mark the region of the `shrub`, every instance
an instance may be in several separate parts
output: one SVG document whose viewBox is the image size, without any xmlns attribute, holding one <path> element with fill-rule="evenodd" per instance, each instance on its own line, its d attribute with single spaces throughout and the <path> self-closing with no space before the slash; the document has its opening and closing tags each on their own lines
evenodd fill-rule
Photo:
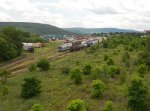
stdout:
<svg viewBox="0 0 150 111">
<path fill-rule="evenodd" d="M 88 64 L 84 66 L 83 70 L 83 74 L 87 75 L 91 74 L 92 68 L 93 67 L 89 64 Z"/>
<path fill-rule="evenodd" d="M 110 65 L 114 65 L 114 62 L 112 58 L 109 58 L 106 63 L 106 64 L 112 66 Z"/>
<path fill-rule="evenodd" d="M 37 67 L 41 69 L 42 70 L 49 70 L 50 69 L 50 65 L 48 60 L 46 59 L 41 59 L 41 60 L 37 62 Z"/>
<path fill-rule="evenodd" d="M 110 73 L 111 77 L 115 77 L 115 75 L 119 75 L 120 73 L 120 68 L 116 66 L 111 66 L 109 70 L 109 75 Z"/>
<path fill-rule="evenodd" d="M 106 61 L 110 58 L 109 57 L 108 55 L 104 55 L 104 61 Z"/>
<path fill-rule="evenodd" d="M 100 80 L 94 80 L 92 85 L 93 87 L 93 92 L 92 93 L 93 97 L 99 98 L 103 96 L 104 91 L 105 87 L 105 84 Z"/>
<path fill-rule="evenodd" d="M 62 74 L 67 75 L 70 73 L 70 68 L 68 67 L 63 67 L 62 69 L 61 67 Z"/>
<path fill-rule="evenodd" d="M 78 100 L 73 100 L 69 103 L 67 107 L 68 111 L 86 111 L 85 108 L 84 101 L 80 99 L 76 99 Z"/>
<path fill-rule="evenodd" d="M 138 66 L 137 72 L 142 75 L 145 74 L 146 70 L 146 66 L 143 64 L 142 64 Z"/>
<path fill-rule="evenodd" d="M 149 107 L 147 103 L 149 103 L 147 98 L 148 94 L 148 91 L 147 86 L 146 88 L 143 82 L 142 78 L 138 77 L 134 79 L 133 79 L 130 86 L 128 88 L 128 95 L 127 93 L 128 97 L 128 105 L 131 109 L 133 111 L 149 111 Z"/>
<path fill-rule="evenodd" d="M 35 64 L 31 64 L 29 68 L 30 72 L 31 71 L 37 70 L 35 69 L 37 68 Z"/>
<path fill-rule="evenodd" d="M 0 80 L 3 84 L 6 83 L 7 79 L 11 73 L 10 72 L 9 70 L 5 69 L 4 69 L 0 71 L 0 76 L 1 80 Z"/>
<path fill-rule="evenodd" d="M 108 82 L 107 81 L 109 77 L 109 69 L 108 65 L 104 64 L 100 67 L 95 68 L 92 76 L 93 76 L 93 79 L 100 79 L 104 82 Z"/>
<path fill-rule="evenodd" d="M 36 105 L 33 105 L 30 111 L 44 111 L 44 110 L 42 106 L 43 105 L 38 104 L 34 104 Z"/>
<path fill-rule="evenodd" d="M 40 83 L 42 82 L 37 79 L 33 77 L 28 77 L 30 78 L 26 78 L 24 79 L 24 83 L 22 84 L 21 97 L 26 98 L 26 99 L 29 98 L 39 95 L 41 92 L 41 86 Z"/>
<path fill-rule="evenodd" d="M 71 79 L 74 79 L 75 84 L 79 84 L 82 83 L 82 77 L 81 72 L 79 68 L 74 68 L 71 72 Z"/>
<path fill-rule="evenodd" d="M 105 106 L 104 107 L 103 111 L 113 111 L 113 105 L 112 101 L 107 101 Z"/>
</svg>

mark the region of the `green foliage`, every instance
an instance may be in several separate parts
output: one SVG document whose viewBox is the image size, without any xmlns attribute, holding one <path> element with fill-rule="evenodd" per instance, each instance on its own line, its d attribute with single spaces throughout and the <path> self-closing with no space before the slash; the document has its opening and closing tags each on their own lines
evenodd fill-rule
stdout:
<svg viewBox="0 0 150 111">
<path fill-rule="evenodd" d="M 44 110 L 42 106 L 43 105 L 38 104 L 34 104 L 36 105 L 33 105 L 30 111 L 44 111 Z"/>
<path fill-rule="evenodd" d="M 76 85 L 77 84 L 81 84 L 82 82 L 82 77 L 81 72 L 79 68 L 74 68 L 71 72 L 71 79 L 73 79 Z"/>
<path fill-rule="evenodd" d="M 109 75 L 110 73 L 111 77 L 115 77 L 115 75 L 119 75 L 120 73 L 120 68 L 116 66 L 111 66 L 109 70 Z"/>
<path fill-rule="evenodd" d="M 35 64 L 31 64 L 29 68 L 30 72 L 31 71 L 37 70 L 35 69 L 37 68 Z"/>
<path fill-rule="evenodd" d="M 0 23 L 0 28 L 8 26 L 15 26 L 16 27 L 24 30 L 31 33 L 36 33 L 42 35 L 48 35 L 53 34 L 62 35 L 60 34 L 64 35 L 68 35 L 73 33 L 70 33 L 64 30 L 54 26 L 45 24 L 37 23 L 32 23 L 18 22 L 6 22 L 4 23 Z"/>
<path fill-rule="evenodd" d="M 113 111 L 113 102 L 111 101 L 106 101 L 106 103 L 104 107 L 103 111 Z"/>
<path fill-rule="evenodd" d="M 130 57 L 130 55 L 127 51 L 123 53 L 122 58 L 122 62 L 123 62 L 127 61 Z"/>
<path fill-rule="evenodd" d="M 148 68 L 149 70 L 150 68 L 150 37 L 147 37 L 144 41 L 143 45 L 144 43 L 145 46 L 145 50 L 144 48 L 140 54 L 139 52 L 138 59 L 138 63 L 141 64 L 145 64 Z"/>
<path fill-rule="evenodd" d="M 62 74 L 67 75 L 70 73 L 70 68 L 68 67 L 63 67 L 62 69 L 61 67 Z"/>
<path fill-rule="evenodd" d="M 0 71 L 0 75 L 1 81 L 3 84 L 6 83 L 7 80 L 10 74 L 11 74 L 9 70 L 5 69 L 4 69 Z"/>
<path fill-rule="evenodd" d="M 16 57 L 17 56 L 21 55 L 22 47 L 22 37 L 23 39 L 22 35 L 22 31 L 14 27 L 7 27 L 3 28 L 0 32 L 0 52 L 1 58 L 0 56 L 0 61 L 5 61 L 10 60 Z"/>
<path fill-rule="evenodd" d="M 115 64 L 114 63 L 114 62 L 112 58 L 109 58 L 106 63 L 106 64 L 110 66 Z"/>
<path fill-rule="evenodd" d="M 44 58 L 40 60 L 37 62 L 37 67 L 41 69 L 42 70 L 49 70 L 50 68 L 50 64 L 48 60 Z"/>
<path fill-rule="evenodd" d="M 108 55 L 104 55 L 104 61 L 106 61 L 110 58 L 109 57 Z"/>
<path fill-rule="evenodd" d="M 3 97 L 9 94 L 9 90 L 8 86 L 4 85 L 1 85 L 0 89 L 0 93 L 1 93 Z"/>
<path fill-rule="evenodd" d="M 104 64 L 100 67 L 95 68 L 92 76 L 93 76 L 93 79 L 97 79 L 97 78 L 102 80 L 103 82 L 107 82 L 109 77 L 109 69 L 108 65 Z"/>
<path fill-rule="evenodd" d="M 29 77 L 24 79 L 24 83 L 22 84 L 21 97 L 25 98 L 26 99 L 39 95 L 41 92 L 41 84 L 40 86 L 41 83 L 42 82 L 37 79 L 33 77 Z"/>
<path fill-rule="evenodd" d="M 100 80 L 94 80 L 92 84 L 93 88 L 93 89 L 92 93 L 93 97 L 99 98 L 103 96 L 105 88 L 105 84 Z"/>
<path fill-rule="evenodd" d="M 149 107 L 148 104 L 149 104 L 147 96 L 148 96 L 148 91 L 147 86 L 146 88 L 143 82 L 142 78 L 138 77 L 134 79 L 133 79 L 130 86 L 128 88 L 128 105 L 131 109 L 133 111 L 149 111 Z"/>
<path fill-rule="evenodd" d="M 119 78 L 119 82 L 120 84 L 124 84 L 126 82 L 127 76 L 126 74 L 121 74 L 121 76 Z"/>
<path fill-rule="evenodd" d="M 108 48 L 108 43 L 105 41 L 104 40 L 102 47 L 104 48 Z"/>
<path fill-rule="evenodd" d="M 73 100 L 69 103 L 67 107 L 67 111 L 86 111 L 85 108 L 84 101 L 80 99 L 76 99 L 78 100 Z"/>
<path fill-rule="evenodd" d="M 143 77 L 146 71 L 146 66 L 143 64 L 142 64 L 138 66 L 137 72 L 139 73 L 140 77 Z"/>
<path fill-rule="evenodd" d="M 92 66 L 90 64 L 86 64 L 83 69 L 83 74 L 87 75 L 91 74 L 92 70 Z"/>
</svg>

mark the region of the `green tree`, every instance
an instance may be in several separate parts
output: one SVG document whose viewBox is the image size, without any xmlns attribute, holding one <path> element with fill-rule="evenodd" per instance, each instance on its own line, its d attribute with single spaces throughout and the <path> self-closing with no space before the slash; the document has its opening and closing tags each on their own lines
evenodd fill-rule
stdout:
<svg viewBox="0 0 150 111">
<path fill-rule="evenodd" d="M 111 101 L 106 101 L 106 105 L 104 107 L 103 111 L 113 111 L 113 102 Z"/>
<path fill-rule="evenodd" d="M 23 36 L 22 35 L 22 31 L 16 28 L 17 27 L 8 26 L 10 27 L 6 27 L 1 30 L 1 32 L 4 36 L 5 34 L 5 39 L 10 43 L 12 48 L 15 49 L 15 50 L 17 54 L 17 56 L 21 55 L 22 47 L 22 42 Z"/>
<path fill-rule="evenodd" d="M 148 95 L 148 90 L 146 86 L 144 84 L 142 78 L 138 77 L 134 79 L 133 79 L 130 86 L 128 88 L 128 105 L 131 109 L 133 111 L 148 111 L 150 110 L 149 107 L 149 101 L 147 97 Z"/>
<path fill-rule="evenodd" d="M 50 64 L 48 60 L 44 58 L 42 59 L 41 60 L 37 62 L 37 67 L 41 69 L 42 70 L 49 70 L 50 68 Z"/>
<path fill-rule="evenodd" d="M 77 84 L 81 84 L 82 82 L 82 77 L 81 72 L 79 68 L 74 68 L 71 72 L 71 79 L 73 79 L 76 85 Z"/>
<path fill-rule="evenodd" d="M 73 100 L 68 104 L 67 109 L 69 111 L 86 111 L 84 103 L 84 101 L 80 99 L 76 99 L 78 100 Z"/>
<path fill-rule="evenodd" d="M 92 66 L 90 64 L 86 64 L 83 68 L 83 74 L 87 75 L 91 74 L 92 70 Z"/>
<path fill-rule="evenodd" d="M 34 104 L 36 105 L 33 105 L 30 111 L 44 111 L 44 110 L 42 106 L 43 105 L 38 104 Z"/>
<path fill-rule="evenodd" d="M 99 98 L 103 96 L 105 88 L 105 84 L 100 80 L 94 80 L 92 84 L 93 88 L 93 89 L 92 93 L 93 97 Z"/>
<path fill-rule="evenodd" d="M 26 99 L 39 95 L 41 92 L 41 81 L 40 81 L 34 77 L 29 77 L 24 79 L 24 83 L 22 84 L 21 97 L 25 98 Z"/>
<path fill-rule="evenodd" d="M 17 54 L 16 50 L 12 47 L 10 42 L 8 42 L 4 37 L 3 39 L 2 35 L 0 35 L 0 56 L 1 54 L 0 58 L 0 62 L 8 60 L 10 60 L 15 57 L 17 56 Z M 2 38 L 1 39 L 1 37 L 2 37 Z"/>
</svg>

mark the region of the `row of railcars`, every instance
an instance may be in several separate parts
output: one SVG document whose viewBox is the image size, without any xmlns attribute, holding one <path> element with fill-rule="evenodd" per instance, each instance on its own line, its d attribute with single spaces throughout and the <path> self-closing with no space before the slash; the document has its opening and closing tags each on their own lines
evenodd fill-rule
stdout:
<svg viewBox="0 0 150 111">
<path fill-rule="evenodd" d="M 79 50 L 83 49 L 87 47 L 93 46 L 99 43 L 99 40 L 97 39 L 92 39 L 90 40 L 76 40 L 69 43 L 66 43 L 62 45 L 58 46 L 58 49 L 61 53 L 63 51 L 70 50 L 70 52 L 78 51 Z"/>
</svg>

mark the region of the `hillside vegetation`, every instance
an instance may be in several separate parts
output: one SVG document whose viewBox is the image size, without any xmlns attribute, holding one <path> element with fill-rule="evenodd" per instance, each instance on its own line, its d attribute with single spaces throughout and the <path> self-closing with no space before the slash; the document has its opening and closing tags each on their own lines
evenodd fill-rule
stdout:
<svg viewBox="0 0 150 111">
<path fill-rule="evenodd" d="M 117 32 L 138 32 L 136 30 L 126 29 L 110 28 L 63 28 L 64 30 L 75 33 L 87 34 L 98 33 L 104 33 Z"/>
<path fill-rule="evenodd" d="M 95 46 L 79 51 L 70 53 L 67 55 L 61 58 L 53 60 L 47 59 L 51 56 L 56 54 L 51 53 L 51 55 L 44 56 L 45 58 L 42 57 L 37 60 L 35 60 L 29 70 L 19 74 L 17 76 L 7 79 L 6 83 L 1 83 L 0 98 L 0 111 L 30 111 L 28 110 L 36 111 L 35 109 L 39 109 L 38 111 L 150 111 L 149 107 L 150 105 L 150 46 L 150 38 L 149 36 L 142 38 L 136 35 L 125 34 L 121 34 L 112 37 Z M 43 53 L 43 50 L 39 49 L 38 54 Z M 25 86 L 30 83 L 30 88 Z M 61 52 L 62 55 L 69 52 Z M 47 67 L 46 69 L 41 67 Z M 23 93 L 26 96 L 22 96 Z"/>
<path fill-rule="evenodd" d="M 57 27 L 51 25 L 39 23 L 34 23 L 20 22 L 0 22 L 0 29 L 4 27 L 10 26 L 14 26 L 22 30 L 32 33 L 41 34 L 39 35 L 48 34 L 56 34 L 60 35 L 61 34 L 67 34 L 65 35 L 73 34 Z"/>
</svg>

